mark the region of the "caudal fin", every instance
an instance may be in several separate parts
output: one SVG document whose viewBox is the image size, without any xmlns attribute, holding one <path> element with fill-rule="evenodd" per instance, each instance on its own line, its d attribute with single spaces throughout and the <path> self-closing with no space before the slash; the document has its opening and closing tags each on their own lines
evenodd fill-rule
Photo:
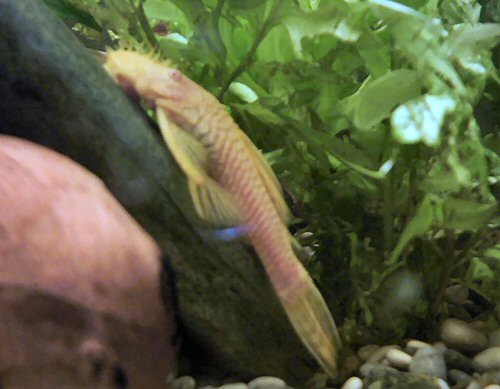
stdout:
<svg viewBox="0 0 500 389">
<path fill-rule="evenodd" d="M 304 344 L 322 368 L 331 376 L 335 376 L 337 372 L 337 353 L 341 346 L 341 341 L 335 323 L 325 302 L 312 280 L 308 277 L 308 286 L 292 299 L 286 299 L 293 301 L 284 302 L 283 305 L 291 323 L 299 337 Z"/>
</svg>

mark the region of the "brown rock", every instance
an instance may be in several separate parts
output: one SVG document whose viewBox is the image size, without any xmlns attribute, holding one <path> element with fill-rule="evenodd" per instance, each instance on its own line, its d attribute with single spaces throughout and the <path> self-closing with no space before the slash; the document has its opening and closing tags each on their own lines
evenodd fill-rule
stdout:
<svg viewBox="0 0 500 389">
<path fill-rule="evenodd" d="M 465 322 L 454 318 L 449 318 L 444 320 L 441 330 L 441 338 L 446 345 L 460 351 L 479 351 L 484 349 L 487 345 L 487 340 L 486 336 Z"/>
<path fill-rule="evenodd" d="M 174 354 L 171 338 L 174 330 L 171 312 L 166 310 L 160 296 L 160 253 L 155 243 L 115 200 L 97 178 L 69 159 L 42 147 L 16 138 L 0 135 L 0 317 L 0 381 L 6 388 L 41 387 L 124 387 L 119 385 L 127 383 L 127 388 L 162 387 L 172 367 Z"/>
</svg>

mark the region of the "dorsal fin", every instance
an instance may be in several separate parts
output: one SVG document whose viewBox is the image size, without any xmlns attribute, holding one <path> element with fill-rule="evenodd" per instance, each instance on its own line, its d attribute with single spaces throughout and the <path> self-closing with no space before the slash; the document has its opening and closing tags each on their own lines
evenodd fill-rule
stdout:
<svg viewBox="0 0 500 389">
<path fill-rule="evenodd" d="M 281 186 L 279 182 L 271 168 L 261 152 L 253 143 L 243 131 L 240 130 L 240 136 L 250 153 L 257 168 L 264 185 L 283 223 L 288 225 L 291 216 L 288 206 L 284 200 Z"/>
</svg>

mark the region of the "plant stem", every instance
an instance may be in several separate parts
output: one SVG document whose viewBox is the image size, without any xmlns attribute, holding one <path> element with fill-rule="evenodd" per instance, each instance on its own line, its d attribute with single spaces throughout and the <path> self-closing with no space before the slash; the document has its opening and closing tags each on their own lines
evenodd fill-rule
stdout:
<svg viewBox="0 0 500 389">
<path fill-rule="evenodd" d="M 245 57 L 239 64 L 231 73 L 224 83 L 218 96 L 219 101 L 222 101 L 224 96 L 228 89 L 231 83 L 238 77 L 250 66 L 253 61 L 257 48 L 261 42 L 267 34 L 271 26 L 272 21 L 275 13 L 278 7 L 276 5 L 271 11 L 263 24 L 261 29 L 258 32 L 250 48 Z M 277 4 L 281 4 L 278 1 Z"/>
<path fill-rule="evenodd" d="M 466 245 L 456 257 L 456 263 L 454 263 L 453 268 L 455 269 L 460 267 L 470 259 L 469 257 L 470 251 L 479 241 L 479 240 L 485 236 L 486 228 L 482 228 L 477 230 L 473 236 L 469 240 Z"/>
<path fill-rule="evenodd" d="M 132 6 L 137 17 L 137 19 L 141 27 L 145 34 L 147 40 L 153 49 L 158 49 L 158 43 L 150 26 L 146 16 L 144 10 L 143 6 L 144 0 L 139 1 L 139 3 L 136 8 L 132 0 L 130 0 L 131 6 Z"/>
<path fill-rule="evenodd" d="M 443 277 L 433 303 L 429 311 L 428 319 L 431 319 L 435 316 L 442 302 L 444 295 L 444 293 L 447 287 L 453 271 L 454 269 L 453 265 L 455 261 L 454 253 L 455 251 L 455 236 L 452 230 L 445 230 L 446 246 L 442 257 L 443 263 L 444 268 Z"/>
<path fill-rule="evenodd" d="M 386 178 L 383 182 L 383 225 L 384 247 L 384 252 L 388 252 L 392 249 L 393 245 L 393 227 L 394 219 L 393 215 L 394 197 L 394 189 L 393 170 L 387 174 Z"/>
<path fill-rule="evenodd" d="M 210 16 L 209 24 L 211 22 L 211 28 L 209 28 L 210 33 L 206 38 L 207 42 L 218 54 L 221 58 L 221 63 L 224 65 L 226 61 L 227 54 L 227 50 L 225 46 L 224 42 L 221 36 L 219 28 L 219 22 L 225 2 L 225 0 L 219 0 L 216 6 L 212 12 Z M 225 67 L 221 65 L 216 72 L 216 77 L 219 78 L 219 72 Z M 211 39 L 210 35 L 213 35 Z"/>
</svg>

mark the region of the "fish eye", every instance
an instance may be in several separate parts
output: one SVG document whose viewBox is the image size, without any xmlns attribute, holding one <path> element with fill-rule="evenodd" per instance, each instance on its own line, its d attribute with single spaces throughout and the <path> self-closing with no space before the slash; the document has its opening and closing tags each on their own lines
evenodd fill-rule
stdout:
<svg viewBox="0 0 500 389">
<path fill-rule="evenodd" d="M 170 72 L 170 76 L 172 80 L 176 81 L 180 81 L 182 76 L 182 73 L 177 69 L 172 69 Z"/>
</svg>

